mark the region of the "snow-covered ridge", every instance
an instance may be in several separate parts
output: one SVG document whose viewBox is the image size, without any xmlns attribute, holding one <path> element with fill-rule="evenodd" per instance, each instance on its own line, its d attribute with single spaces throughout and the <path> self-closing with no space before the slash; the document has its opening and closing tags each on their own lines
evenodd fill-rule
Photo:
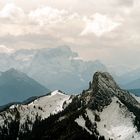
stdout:
<svg viewBox="0 0 140 140">
<path fill-rule="evenodd" d="M 21 125 L 25 123 L 27 120 L 28 119 L 33 122 L 35 121 L 37 115 L 41 117 L 41 119 L 44 119 L 50 116 L 50 114 L 55 114 L 64 109 L 63 106 L 64 102 L 68 104 L 70 103 L 70 96 L 63 93 L 57 90 L 48 95 L 38 98 L 30 103 L 26 105 L 13 105 L 9 107 L 10 108 L 0 113 L 0 125 L 3 125 L 6 118 L 12 118 L 7 120 L 12 120 L 16 119 L 16 113 L 12 113 L 16 111 L 19 112 L 20 116 L 20 123 Z"/>
<path fill-rule="evenodd" d="M 133 113 L 129 112 L 127 108 L 116 98 L 113 98 L 112 103 L 101 112 L 100 115 L 101 121 L 97 123 L 98 130 L 100 134 L 105 136 L 107 140 L 108 139 L 111 138 L 115 140 L 131 140 L 133 137 L 133 140 L 138 140 L 139 136 L 140 138 L 140 132 L 139 134 L 136 127 L 135 127 L 133 122 L 135 117 Z"/>
<path fill-rule="evenodd" d="M 139 140 L 140 136 L 138 129 L 139 126 L 134 124 L 135 121 L 140 121 L 135 119 L 140 116 L 138 114 L 140 110 L 140 102 L 139 98 L 132 95 L 128 92 L 120 88 L 111 76 L 110 74 L 102 72 L 96 72 L 94 76 L 93 75 L 93 80 L 89 85 L 89 89 L 85 90 L 82 94 L 78 96 L 81 101 L 82 99 L 82 107 L 84 103 L 86 107 L 86 112 L 85 114 L 89 119 L 93 125 L 92 127 L 87 127 L 86 122 L 87 121 L 84 117 L 80 116 L 74 120 L 76 123 L 83 128 L 88 132 L 91 133 L 92 128 L 96 128 L 96 129 L 99 133 L 101 136 L 105 136 L 103 137 L 108 140 L 109 138 L 115 140 Z M 95 119 L 97 114 L 99 120 Z"/>
<path fill-rule="evenodd" d="M 63 95 L 65 94 L 61 92 L 62 91 L 56 90 L 52 92 L 51 93 L 52 97 L 53 96 L 58 94 Z"/>
<path fill-rule="evenodd" d="M 86 115 L 92 123 L 93 124 L 97 123 L 97 131 L 98 131 L 100 135 L 104 136 L 106 140 L 107 140 L 110 138 L 114 140 L 139 140 L 140 136 L 140 134 L 137 130 L 133 123 L 135 117 L 133 113 L 129 112 L 125 105 L 120 102 L 115 96 L 112 100 L 112 103 L 108 106 L 106 106 L 104 110 L 101 112 L 96 112 L 92 110 L 88 109 L 86 109 Z M 79 116 L 79 117 L 75 119 L 75 123 L 76 121 L 78 125 L 85 129 L 88 133 L 92 134 L 92 133 L 88 127 L 87 129 L 85 122 L 87 121 L 81 116 Z M 95 113 L 99 113 L 98 114 L 100 117 L 101 121 L 97 122 L 95 120 Z"/>
</svg>

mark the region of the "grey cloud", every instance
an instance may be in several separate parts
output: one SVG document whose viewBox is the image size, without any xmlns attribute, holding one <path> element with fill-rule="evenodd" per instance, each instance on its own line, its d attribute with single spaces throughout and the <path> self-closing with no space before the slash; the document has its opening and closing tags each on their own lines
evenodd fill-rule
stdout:
<svg viewBox="0 0 140 140">
<path fill-rule="evenodd" d="M 133 6 L 134 2 L 134 0 L 119 0 L 118 3 L 119 5 L 126 6 Z"/>
<path fill-rule="evenodd" d="M 50 47 L 54 47 L 60 45 L 61 45 L 61 44 L 58 39 L 50 36 L 46 34 L 41 34 L 43 35 L 37 34 L 28 34 L 26 35 L 20 35 L 18 36 L 8 35 L 1 37 L 0 38 L 0 44 L 6 45 L 6 46 L 17 49 L 24 48 L 39 48 Z"/>
<path fill-rule="evenodd" d="M 68 0 L 68 2 L 62 1 L 62 4 L 56 0 L 57 2 L 56 4 L 54 1 L 52 5 L 44 0 L 42 4 L 51 6 L 59 9 L 66 8 L 69 9 L 72 14 L 76 12 L 80 15 L 80 19 L 76 18 L 63 23 L 57 23 L 54 27 L 45 25 L 40 28 L 37 23 L 33 22 L 28 22 L 25 26 L 31 25 L 28 27 L 30 31 L 34 31 L 36 32 L 31 32 L 24 34 L 24 28 L 23 30 L 23 34 L 17 35 L 16 36 L 12 35 L 3 35 L 0 32 L 0 44 L 2 44 L 12 48 L 34 48 L 55 47 L 64 44 L 70 45 L 75 51 L 76 49 L 82 58 L 90 60 L 99 59 L 105 63 L 109 65 L 123 64 L 136 66 L 140 65 L 138 61 L 140 58 L 139 54 L 140 50 L 139 45 L 140 47 L 140 21 L 139 17 L 140 13 L 140 3 L 135 5 L 135 0 L 112 0 L 108 1 L 104 0 L 100 0 L 96 1 L 92 0 L 83 1 L 79 0 L 72 1 Z M 101 37 L 97 37 L 94 33 L 89 34 L 83 37 L 79 36 L 80 32 L 84 29 L 85 25 L 82 20 L 83 16 L 89 17 L 94 15 L 95 13 L 99 13 L 117 19 L 122 18 L 122 25 L 118 28 L 112 31 L 105 34 Z M 11 28 L 13 27 L 10 21 L 7 20 L 3 22 L 1 18 L 0 23 L 11 24 Z M 26 11 L 26 7 L 27 3 L 22 0 L 24 4 L 22 8 Z M 28 9 L 35 10 L 37 3 L 36 6 L 28 6 Z M 18 4 L 20 3 L 19 0 L 15 0 Z M 125 10 L 128 10 L 128 13 L 125 13 Z M 19 23 L 23 26 L 24 26 L 24 23 Z M 18 29 L 22 29 L 20 25 Z M 72 7 L 68 8 L 68 5 Z M 30 11 L 28 10 L 27 14 Z"/>
</svg>

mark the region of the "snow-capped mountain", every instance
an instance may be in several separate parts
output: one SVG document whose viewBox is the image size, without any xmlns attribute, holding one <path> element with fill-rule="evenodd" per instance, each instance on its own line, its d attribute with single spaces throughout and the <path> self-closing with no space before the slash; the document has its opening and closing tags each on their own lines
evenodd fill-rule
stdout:
<svg viewBox="0 0 140 140">
<path fill-rule="evenodd" d="M 51 92 L 48 89 L 43 86 L 33 79 L 26 75 L 26 74 L 12 68 L 7 71 L 3 72 L 1 72 L 0 77 L 0 106 L 3 105 L 7 104 L 11 102 L 20 102 L 32 96 L 39 96 L 45 94 L 43 93 Z"/>
<path fill-rule="evenodd" d="M 0 122 L 1 126 L 0 131 L 0 138 L 4 138 L 7 140 L 9 136 L 14 139 L 25 140 L 62 140 L 77 140 L 75 139 L 86 140 L 139 140 L 140 136 L 140 103 L 138 98 L 127 91 L 121 89 L 113 79 L 109 73 L 105 72 L 96 72 L 93 77 L 93 81 L 89 83 L 89 88 L 78 95 L 72 96 L 66 95 L 59 91 L 52 92 L 51 94 L 39 98 L 26 105 L 16 105 L 12 106 L 8 109 L 0 113 Z M 16 131 L 10 131 L 12 127 Z"/>
<path fill-rule="evenodd" d="M 11 68 L 14 68 L 23 72 L 30 76 L 30 77 L 34 79 L 42 85 L 51 90 L 60 89 L 68 93 L 77 93 L 81 92 L 83 88 L 86 88 L 88 84 L 86 83 L 91 80 L 91 76 L 95 71 L 100 70 L 107 71 L 107 68 L 99 61 L 85 61 L 79 58 L 78 54 L 74 52 L 67 46 L 59 46 L 61 47 L 53 48 L 48 48 L 32 50 L 33 49 L 27 50 L 18 50 L 13 52 L 9 54 L 0 53 L 0 71 L 5 71 Z"/>
<path fill-rule="evenodd" d="M 58 113 L 58 112 L 63 110 L 63 105 L 65 101 L 65 106 L 66 104 L 68 105 L 71 101 L 70 96 L 65 94 L 60 91 L 54 91 L 49 94 L 39 97 L 31 102 L 27 104 L 24 105 L 20 104 L 15 104 L 11 106 L 6 110 L 0 113 L 0 126 L 3 126 L 5 122 L 6 118 L 9 118 L 6 120 L 10 123 L 12 121 L 20 118 L 20 124 L 19 128 L 21 131 L 23 127 L 24 128 L 25 123 L 28 122 L 29 127 L 30 125 L 30 129 L 32 128 L 32 124 L 33 124 L 37 116 L 41 117 L 41 119 L 47 118 L 48 117 L 52 114 L 54 114 Z"/>
</svg>

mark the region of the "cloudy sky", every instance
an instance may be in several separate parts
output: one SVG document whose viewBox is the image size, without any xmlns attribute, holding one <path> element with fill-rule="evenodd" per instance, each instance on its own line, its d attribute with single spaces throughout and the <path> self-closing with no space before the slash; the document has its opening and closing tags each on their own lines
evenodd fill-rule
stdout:
<svg viewBox="0 0 140 140">
<path fill-rule="evenodd" d="M 139 59 L 140 61 L 140 0 L 72 0 L 27 0 L 0 0 L 0 51 L 12 51 L 12 49 L 29 48 L 33 48 L 56 47 L 62 45 L 69 45 L 71 48 L 79 53 L 80 57 L 86 60 L 94 60 L 99 59 L 104 63 L 111 66 L 118 66 L 127 68 L 131 67 L 135 68 L 140 66 Z"/>
</svg>

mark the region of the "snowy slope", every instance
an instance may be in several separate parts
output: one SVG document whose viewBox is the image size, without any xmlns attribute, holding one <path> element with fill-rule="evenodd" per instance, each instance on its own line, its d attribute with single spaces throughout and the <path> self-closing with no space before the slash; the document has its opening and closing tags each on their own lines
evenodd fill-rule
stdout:
<svg viewBox="0 0 140 140">
<path fill-rule="evenodd" d="M 87 128 L 85 124 L 86 122 L 82 116 L 79 116 L 79 118 L 76 118 L 75 122 L 80 126 L 84 128 L 85 129 L 87 129 L 85 130 L 91 134 L 93 133 Z"/>
<path fill-rule="evenodd" d="M 70 96 L 68 95 L 66 95 L 59 91 L 54 91 L 49 95 L 41 97 L 35 100 L 29 104 L 25 105 L 12 105 L 9 109 L 5 111 L 0 113 L 0 125 L 3 125 L 5 118 L 12 118 L 7 120 L 11 121 L 10 120 L 12 119 L 13 120 L 15 119 L 16 115 L 15 111 L 18 111 L 20 114 L 20 123 L 21 125 L 25 123 L 27 120 L 27 119 L 31 121 L 33 123 L 35 120 L 37 115 L 41 117 L 42 119 L 46 118 L 50 116 L 50 114 L 56 114 L 58 112 L 63 110 L 63 105 L 66 100 L 66 103 L 71 103 L 69 102 Z"/>
<path fill-rule="evenodd" d="M 96 123 L 97 123 L 97 131 L 98 131 L 100 135 L 105 136 L 105 140 L 106 138 L 107 140 L 110 138 L 114 140 L 139 140 L 140 136 L 140 132 L 139 134 L 136 127 L 134 127 L 133 121 L 135 117 L 132 112 L 131 114 L 126 107 L 121 103 L 120 102 L 117 98 L 113 98 L 112 103 L 108 106 L 101 112 L 96 112 L 100 117 L 101 120 L 98 122 L 95 121 L 95 113 L 93 110 L 87 109 L 86 110 L 86 114 L 87 116 L 93 124 Z M 87 128 L 85 124 L 86 120 L 81 116 L 78 117 L 80 118 L 76 118 L 75 122 L 77 122 L 79 126 L 83 127 L 85 130 L 91 134 L 93 133 Z"/>
<path fill-rule="evenodd" d="M 116 98 L 114 98 L 111 104 L 101 112 L 100 116 L 101 120 L 98 124 L 97 122 L 98 129 L 100 134 L 105 136 L 107 138 L 111 138 L 115 140 L 131 140 L 132 138 L 136 140 L 140 137 L 140 133 L 138 133 L 136 127 L 135 128 L 133 123 L 134 117 L 134 115 L 128 111 L 128 109 L 121 103 L 118 102 L 120 101 Z"/>
<path fill-rule="evenodd" d="M 105 139 L 122 140 L 139 140 L 140 138 L 140 133 L 139 133 L 137 128 L 134 124 L 134 123 L 136 116 L 135 116 L 139 111 L 136 112 L 130 111 L 129 107 L 131 108 L 136 107 L 140 109 L 140 104 L 137 102 L 140 102 L 140 98 L 130 94 L 127 91 L 121 90 L 112 78 L 108 73 L 96 73 L 93 80 L 92 84 L 89 89 L 85 91 L 86 92 L 81 95 L 77 97 L 80 99 L 85 101 L 84 102 L 86 106 L 86 110 L 85 115 L 81 115 L 75 119 L 75 122 L 84 129 L 90 134 L 93 134 L 92 129 L 93 128 L 97 130 L 93 132 L 98 132 L 100 136 L 104 136 Z M 88 127 L 87 126 L 88 122 L 85 121 L 89 120 L 85 118 L 82 116 L 86 116 L 90 120 L 92 125 Z M 98 115 L 98 120 L 97 118 Z"/>
</svg>

